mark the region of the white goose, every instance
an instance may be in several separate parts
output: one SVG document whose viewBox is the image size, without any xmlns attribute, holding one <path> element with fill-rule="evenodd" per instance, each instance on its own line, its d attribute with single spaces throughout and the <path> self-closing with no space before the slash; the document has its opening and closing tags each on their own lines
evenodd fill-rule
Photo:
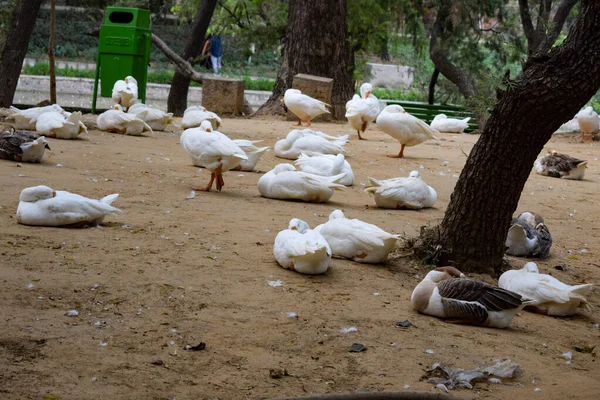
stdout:
<svg viewBox="0 0 600 400">
<path fill-rule="evenodd" d="M 307 223 L 294 217 L 289 224 L 288 229 L 280 231 L 276 237 L 274 242 L 273 253 L 276 260 L 282 267 L 288 269 L 305 274 L 323 274 L 328 268 L 332 255 L 329 245 L 322 235 L 310 229 Z"/>
<path fill-rule="evenodd" d="M 87 128 L 81 119 L 83 114 L 79 111 L 71 113 L 61 113 L 53 111 L 44 113 L 39 116 L 36 123 L 36 131 L 48 137 L 64 139 L 76 139 L 79 134 L 83 133 L 87 133 Z"/>
<path fill-rule="evenodd" d="M 457 133 L 463 133 L 465 129 L 467 129 L 469 125 L 468 124 L 471 118 L 469 117 L 463 119 L 453 118 L 449 118 L 444 114 L 437 114 L 434 118 L 430 125 L 434 129 L 440 132 Z"/>
<path fill-rule="evenodd" d="M 318 203 L 328 201 L 332 196 L 335 189 L 339 189 L 345 187 L 337 182 L 344 176 L 344 174 L 328 177 L 297 171 L 293 165 L 289 164 L 279 164 L 272 170 L 263 175 L 258 182 L 258 190 L 263 197 L 285 200 L 297 200 Z"/>
<path fill-rule="evenodd" d="M 548 228 L 545 224 L 542 216 L 528 211 L 521 213 L 517 218 L 513 218 L 507 235 L 506 244 L 506 254 L 521 257 L 534 257 L 545 258 L 549 256 L 552 243 L 552 238 Z"/>
<path fill-rule="evenodd" d="M 20 200 L 17 211 L 17 220 L 19 224 L 38 226 L 77 226 L 96 225 L 101 224 L 105 216 L 122 212 L 111 205 L 119 194 L 113 194 L 98 200 L 85 197 L 65 191 L 55 191 L 48 186 L 40 185 L 23 189 L 20 195 Z"/>
<path fill-rule="evenodd" d="M 388 233 L 375 225 L 367 223 L 357 219 L 347 219 L 341 210 L 334 210 L 329 217 L 329 221 L 316 227 L 315 231 L 320 232 L 330 245 L 334 256 L 347 258 L 362 263 L 382 263 L 387 259 L 388 255 L 394 248 L 397 240 L 401 236 Z"/>
<path fill-rule="evenodd" d="M 115 105 L 113 109 L 108 110 L 98 116 L 96 123 L 99 130 L 135 136 L 141 136 L 143 132 L 150 131 L 148 132 L 153 133 L 152 128 L 145 122 L 137 116 L 123 112 L 120 105 Z"/>
<path fill-rule="evenodd" d="M 593 141 L 594 133 L 598 132 L 599 128 L 599 119 L 598 115 L 590 105 L 584 109 L 578 112 L 576 116 L 581 132 L 581 141 Z M 589 140 L 585 139 L 587 134 L 591 134 Z"/>
<path fill-rule="evenodd" d="M 414 309 L 421 313 L 445 319 L 452 323 L 465 323 L 504 329 L 510 325 L 514 317 L 523 307 L 530 304 L 531 300 L 522 298 L 519 294 L 472 279 L 463 279 L 465 275 L 453 267 L 439 267 L 429 272 L 425 277 L 415 288 L 411 297 L 411 303 Z"/>
<path fill-rule="evenodd" d="M 380 111 L 379 101 L 375 96 L 371 94 L 373 90 L 371 83 L 364 83 L 360 88 L 360 96 L 355 94 L 351 100 L 346 103 L 346 112 L 345 116 L 348 120 L 350 124 L 357 132 L 359 139 L 362 140 L 361 133 L 366 131 L 368 124 L 376 119 Z"/>
<path fill-rule="evenodd" d="M 216 187 L 219 192 L 224 185 L 222 173 L 233 169 L 239 166 L 242 161 L 248 159 L 244 151 L 227 136 L 217 131 L 213 131 L 210 121 L 204 121 L 199 128 L 191 128 L 184 131 L 180 138 L 180 142 L 185 151 L 192 159 L 195 165 L 202 166 L 211 171 L 211 177 L 207 186 L 203 187 L 195 188 L 195 190 L 202 191 L 209 191 L 216 179 Z"/>
<path fill-rule="evenodd" d="M 263 141 L 261 140 L 253 141 L 242 139 L 236 139 L 232 141 L 236 144 L 244 151 L 248 158 L 248 160 L 243 160 L 240 164 L 240 170 L 249 172 L 253 171 L 256 165 L 262 156 L 269 148 L 268 146 L 264 147 L 258 147 L 254 145 Z"/>
<path fill-rule="evenodd" d="M 137 80 L 131 76 L 127 76 L 124 80 L 120 80 L 116 81 L 113 87 L 112 94 L 112 100 L 116 103 L 127 109 L 137 102 L 138 96 L 138 89 Z"/>
<path fill-rule="evenodd" d="M 303 152 L 295 162 L 295 164 L 300 171 L 317 175 L 326 176 L 333 176 L 345 173 L 344 177 L 340 179 L 339 183 L 346 186 L 352 186 L 354 181 L 354 175 L 350 165 L 343 154 L 332 155 L 330 154 L 322 154 L 310 152 Z"/>
<path fill-rule="evenodd" d="M 330 105 L 304 94 L 298 89 L 287 89 L 282 100 L 288 109 L 290 111 L 298 117 L 298 125 L 302 126 L 302 120 L 308 120 L 306 127 L 311 125 L 311 120 L 322 114 L 330 113 L 326 107 Z"/>
<path fill-rule="evenodd" d="M 302 130 L 291 130 L 285 138 L 277 141 L 274 147 L 274 152 L 277 157 L 294 160 L 298 158 L 302 152 L 310 151 L 315 153 L 326 154 L 339 154 L 344 152 L 344 146 L 348 140 L 348 135 L 337 137 L 327 135 L 321 132 L 315 131 L 308 129 Z"/>
<path fill-rule="evenodd" d="M 136 103 L 129 107 L 128 112 L 129 113 L 137 116 L 148 124 L 152 130 L 160 131 L 164 131 L 169 123 L 171 123 L 173 119 L 173 113 L 166 113 L 158 109 L 150 107 L 142 103 Z"/>
<path fill-rule="evenodd" d="M 365 192 L 373 194 L 377 206 L 381 208 L 396 209 L 400 208 L 415 209 L 419 209 L 433 207 L 437 199 L 437 193 L 432 187 L 423 182 L 418 171 L 412 171 L 408 178 L 396 178 L 385 180 L 379 180 L 369 177 L 369 186 L 366 187 Z"/>
<path fill-rule="evenodd" d="M 537 174 L 558 178 L 577 180 L 583 179 L 587 165 L 587 161 L 578 159 L 574 157 L 564 154 L 559 154 L 557 151 L 553 150 L 546 155 L 546 156 L 538 158 L 534 163 L 534 169 Z"/>
<path fill-rule="evenodd" d="M 63 113 L 64 111 L 57 103 L 52 105 L 43 107 L 36 107 L 24 110 L 21 110 L 15 107 L 11 106 L 10 109 L 13 113 L 8 117 L 14 119 L 16 129 L 32 130 L 36 130 L 36 124 L 38 117 L 42 114 L 46 112 L 56 112 Z"/>
<path fill-rule="evenodd" d="M 395 158 L 400 158 L 404 156 L 403 152 L 406 146 L 415 146 L 429 139 L 438 139 L 436 136 L 439 132 L 428 125 L 423 121 L 409 114 L 400 105 L 389 105 L 383 109 L 377 118 L 376 122 L 378 127 L 385 133 L 391 136 L 400 142 L 401 146 L 400 152 L 396 155 L 388 155 L 388 157 Z"/>
<path fill-rule="evenodd" d="M 189 106 L 184 112 L 182 120 L 182 127 L 185 129 L 199 127 L 201 123 L 207 120 L 210 121 L 214 130 L 218 129 L 222 123 L 221 119 L 218 115 L 213 112 L 209 111 L 205 108 L 201 106 Z"/>
<path fill-rule="evenodd" d="M 12 130 L 0 133 L 0 159 L 10 160 L 20 162 L 28 162 L 32 163 L 41 162 L 46 149 L 50 148 L 44 136 L 40 136 L 27 131 L 11 129 Z"/>
<path fill-rule="evenodd" d="M 568 285 L 548 274 L 540 274 L 537 265 L 532 262 L 528 262 L 521 270 L 510 270 L 503 273 L 500 277 L 498 283 L 499 287 L 515 292 L 526 298 L 532 299 L 532 303 L 527 306 L 528 309 L 532 308 L 538 313 L 556 316 L 568 316 L 573 315 L 581 308 L 591 308 L 586 300 L 586 296 L 592 288 L 593 284 L 584 284 L 573 286 Z"/>
</svg>

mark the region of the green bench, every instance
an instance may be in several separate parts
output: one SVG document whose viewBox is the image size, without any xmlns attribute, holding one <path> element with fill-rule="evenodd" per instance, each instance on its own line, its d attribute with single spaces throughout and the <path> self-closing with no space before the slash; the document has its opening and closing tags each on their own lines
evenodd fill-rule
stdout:
<svg viewBox="0 0 600 400">
<path fill-rule="evenodd" d="M 464 130 L 467 133 L 475 131 L 479 129 L 472 112 L 468 111 L 465 107 L 456 105 L 432 104 L 408 101 L 384 100 L 388 105 L 396 104 L 403 107 L 405 111 L 429 124 L 430 124 L 435 116 L 442 113 L 451 118 L 462 118 L 471 117 L 468 128 Z"/>
</svg>

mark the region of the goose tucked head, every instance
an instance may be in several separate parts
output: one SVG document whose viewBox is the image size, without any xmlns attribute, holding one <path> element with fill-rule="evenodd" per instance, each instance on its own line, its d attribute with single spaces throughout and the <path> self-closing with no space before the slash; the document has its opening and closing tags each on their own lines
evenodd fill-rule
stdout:
<svg viewBox="0 0 600 400">
<path fill-rule="evenodd" d="M 466 276 L 457 269 L 453 267 L 447 266 L 449 267 L 440 267 L 436 268 L 431 271 L 425 276 L 424 280 L 430 280 L 436 283 L 438 283 L 446 279 L 455 278 L 465 278 Z"/>
<path fill-rule="evenodd" d="M 365 99 L 368 98 L 371 93 L 372 93 L 373 89 L 372 85 L 369 83 L 363 83 L 360 88 L 360 91 L 361 97 Z"/>
<path fill-rule="evenodd" d="M 444 120 L 448 118 L 447 117 L 445 114 L 439 114 L 435 116 L 433 120 L 436 121 L 440 120 Z"/>
<path fill-rule="evenodd" d="M 288 228 L 288 229 L 292 230 L 296 230 L 302 234 L 306 232 L 310 229 L 308 224 L 304 221 L 302 220 L 297 218 L 293 218 L 290 222 Z"/>
<path fill-rule="evenodd" d="M 518 217 L 518 219 L 526 222 L 529 226 L 538 228 L 539 224 L 544 224 L 544 220 L 542 216 L 532 212 L 526 211 L 521 213 Z"/>
<path fill-rule="evenodd" d="M 206 120 L 200 124 L 200 129 L 206 132 L 212 132 L 212 125 L 210 121 Z"/>
<path fill-rule="evenodd" d="M 388 105 L 388 106 L 384 108 L 383 112 L 392 113 L 406 113 L 406 112 L 402 106 L 398 105 Z"/>
<path fill-rule="evenodd" d="M 413 170 L 415 171 L 411 171 L 410 175 L 409 173 L 409 178 L 419 178 L 420 180 L 421 176 L 420 174 L 419 171 Z"/>
<path fill-rule="evenodd" d="M 38 185 L 40 186 L 30 187 L 22 190 L 19 200 L 23 202 L 34 202 L 51 198 L 56 196 L 56 192 L 51 188 L 47 186 L 43 185 Z"/>
<path fill-rule="evenodd" d="M 346 217 L 342 211 L 343 210 L 336 209 L 330 214 L 329 219 L 330 220 L 338 219 L 342 219 Z"/>
<path fill-rule="evenodd" d="M 123 111 L 123 107 L 119 104 L 116 104 L 113 106 L 113 110 L 122 111 Z"/>
<path fill-rule="evenodd" d="M 286 142 L 291 144 L 300 138 L 304 136 L 304 135 L 303 131 L 296 129 L 289 132 L 285 139 Z"/>
<path fill-rule="evenodd" d="M 283 172 L 291 171 L 295 171 L 296 169 L 293 165 L 285 163 L 281 163 L 283 164 L 278 164 L 273 170 L 274 174 L 276 174 L 276 175 Z"/>
<path fill-rule="evenodd" d="M 539 270 L 537 264 L 533 262 L 527 262 L 522 269 L 523 270 L 529 272 L 535 273 L 539 273 Z"/>
<path fill-rule="evenodd" d="M 64 110 L 57 104 L 53 104 L 51 107 L 57 112 L 63 114 L 64 112 Z"/>
<path fill-rule="evenodd" d="M 133 84 L 137 85 L 137 81 L 134 77 L 130 76 L 128 76 L 125 78 L 125 82 L 129 84 L 129 83 L 133 83 Z"/>
</svg>

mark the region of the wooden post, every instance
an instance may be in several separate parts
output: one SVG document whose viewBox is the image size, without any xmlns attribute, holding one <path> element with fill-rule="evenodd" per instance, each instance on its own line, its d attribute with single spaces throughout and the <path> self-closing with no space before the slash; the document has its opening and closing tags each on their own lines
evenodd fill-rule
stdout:
<svg viewBox="0 0 600 400">
<path fill-rule="evenodd" d="M 55 0 L 50 0 L 50 27 L 48 49 L 49 66 L 50 82 L 50 102 L 55 105 L 57 101 L 56 96 L 56 83 L 55 60 L 55 55 L 54 51 L 55 47 Z"/>
</svg>

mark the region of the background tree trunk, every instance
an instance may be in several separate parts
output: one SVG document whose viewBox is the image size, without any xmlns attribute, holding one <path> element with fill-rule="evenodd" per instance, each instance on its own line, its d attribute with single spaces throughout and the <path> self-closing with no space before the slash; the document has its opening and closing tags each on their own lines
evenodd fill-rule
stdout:
<svg viewBox="0 0 600 400">
<path fill-rule="evenodd" d="M 434 104 L 435 100 L 435 89 L 439 75 L 440 71 L 436 68 L 433 72 L 430 81 L 428 91 L 428 104 Z"/>
<path fill-rule="evenodd" d="M 332 98 L 333 107 L 332 114 L 336 119 L 343 119 L 345 114 L 345 103 L 351 98 L 354 91 L 353 82 L 354 59 L 347 36 L 347 24 L 346 17 L 347 7 L 346 0 L 290 0 L 288 10 L 288 24 L 287 28 L 284 54 L 272 96 L 258 111 L 259 114 L 283 114 L 283 109 L 280 100 L 286 90 L 292 87 L 293 77 L 299 73 L 310 74 L 334 79 Z"/>
<path fill-rule="evenodd" d="M 18 80 L 31 36 L 42 0 L 22 0 L 17 2 L 13 14 L 11 23 L 5 43 L 0 55 L 0 96 L 0 107 L 9 107 L 12 103 Z"/>
<path fill-rule="evenodd" d="M 56 96 L 56 83 L 55 60 L 55 0 L 50 0 L 50 22 L 49 27 L 50 31 L 49 33 L 48 54 L 49 64 L 50 86 L 50 101 L 53 105 L 57 103 Z"/>
<path fill-rule="evenodd" d="M 188 60 L 201 54 L 205 39 L 205 35 L 213 15 L 218 0 L 201 0 L 198 10 L 195 16 L 186 41 L 182 56 L 183 60 Z M 178 72 L 176 72 L 172 81 L 167 103 L 168 112 L 172 112 L 176 115 L 182 115 L 187 107 L 187 101 L 190 79 Z"/>
<path fill-rule="evenodd" d="M 438 264 L 455 263 L 462 271 L 494 274 L 499 272 L 505 249 L 505 241 L 511 218 L 517 207 L 520 196 L 536 158 L 555 130 L 566 120 L 572 117 L 600 89 L 600 36 L 600 2 L 592 0 L 583 0 L 580 14 L 563 45 L 540 57 L 534 57 L 525 64 L 523 71 L 500 97 L 480 138 L 471 152 L 460 176 L 441 224 L 422 233 L 421 239 L 434 246 L 440 245 L 445 250 Z"/>
</svg>

